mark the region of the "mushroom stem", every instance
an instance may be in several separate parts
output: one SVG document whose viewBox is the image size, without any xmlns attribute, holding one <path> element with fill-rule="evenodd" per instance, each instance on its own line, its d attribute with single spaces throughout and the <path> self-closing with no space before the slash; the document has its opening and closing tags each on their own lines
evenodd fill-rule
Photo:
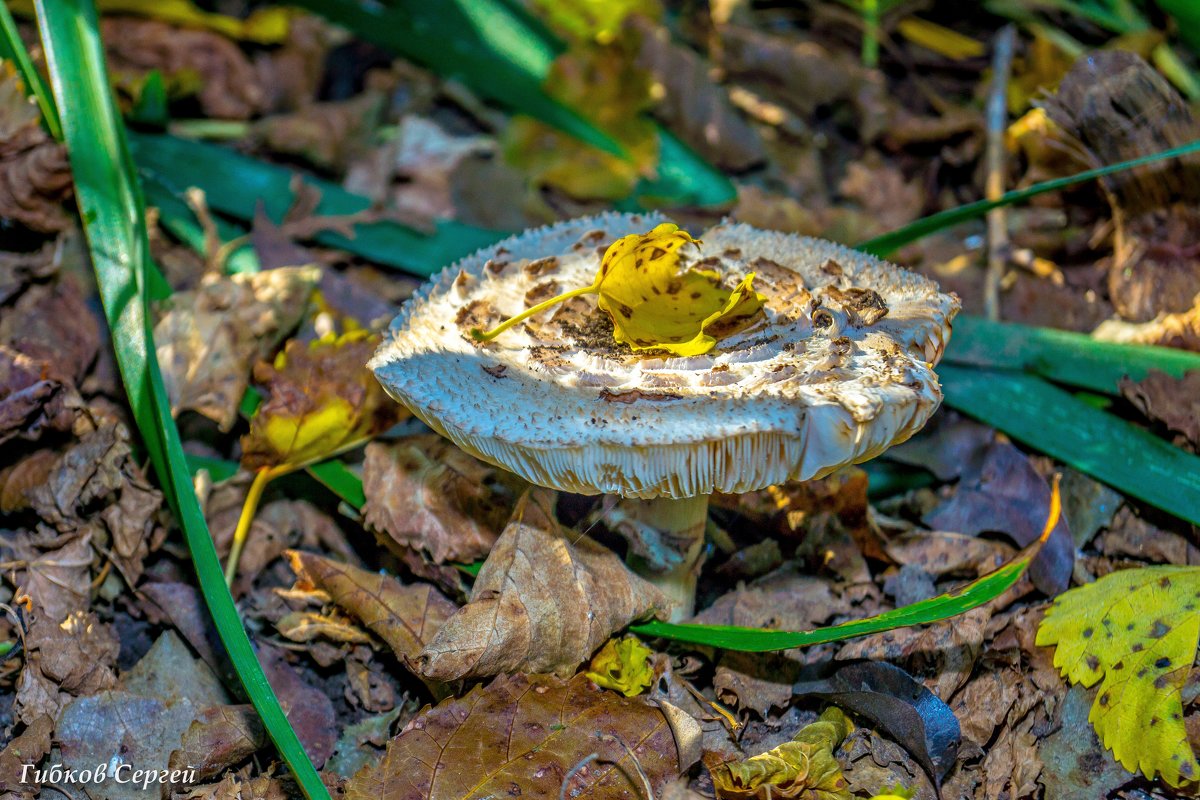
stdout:
<svg viewBox="0 0 1200 800">
<path fill-rule="evenodd" d="M 690 617 L 694 613 L 696 583 L 703 560 L 705 533 L 708 513 L 708 495 L 683 499 L 659 498 L 647 500 L 623 500 L 620 507 L 632 519 L 655 529 L 661 536 L 662 544 L 684 557 L 679 563 L 665 571 L 657 571 L 650 568 L 646 559 L 636 555 L 630 555 L 628 561 L 633 570 L 659 588 L 672 603 L 670 621 L 677 622 Z"/>
</svg>

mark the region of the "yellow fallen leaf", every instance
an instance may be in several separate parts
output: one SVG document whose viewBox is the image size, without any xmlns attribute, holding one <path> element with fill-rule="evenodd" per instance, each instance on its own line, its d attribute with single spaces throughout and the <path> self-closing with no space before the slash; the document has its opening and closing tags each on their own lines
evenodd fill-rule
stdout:
<svg viewBox="0 0 1200 800">
<path fill-rule="evenodd" d="M 598 294 L 598 306 L 609 314 L 614 326 L 614 338 L 636 350 L 663 349 L 680 356 L 693 356 L 709 352 L 720 339 L 748 327 L 761 313 L 764 297 L 752 289 L 754 273 L 747 274 L 732 290 L 723 287 L 719 273 L 694 268 L 679 272 L 679 251 L 685 244 L 701 244 L 673 223 L 662 223 L 646 234 L 631 234 L 614 242 L 604 253 L 598 275 L 592 285 L 572 290 L 530 308 L 489 331 L 471 331 L 477 341 L 489 341 L 513 325 L 564 300 L 584 294 Z"/>
<path fill-rule="evenodd" d="M 97 0 L 97 10 L 102 14 L 128 14 L 153 18 L 176 25 L 205 28 L 231 38 L 262 44 L 279 44 L 286 40 L 295 11 L 285 7 L 268 7 L 257 9 L 244 19 L 202 10 L 190 0 Z M 34 12 L 32 0 L 11 0 L 10 9 L 15 13 L 31 16 Z"/>
<path fill-rule="evenodd" d="M 610 639 L 593 658 L 585 675 L 599 686 L 621 692 L 627 697 L 632 697 L 642 693 L 653 682 L 653 669 L 650 663 L 650 656 L 654 653 L 633 636 L 627 636 L 620 639 Z"/>
<path fill-rule="evenodd" d="M 255 380 L 266 387 L 267 398 L 250 421 L 250 430 L 242 441 L 242 465 L 248 469 L 300 467 L 350 448 L 385 430 L 397 421 L 397 405 L 391 402 L 364 365 L 380 339 L 361 328 L 337 336 L 330 334 L 307 344 L 291 339 L 272 364 L 259 364 L 255 370 Z"/>
<path fill-rule="evenodd" d="M 534 0 L 539 12 L 554 29 L 575 40 L 609 43 L 614 40 L 628 17 L 636 13 L 651 19 L 658 19 L 663 14 L 660 0 Z"/>
<path fill-rule="evenodd" d="M 869 800 L 911 800 L 915 793 L 914 789 L 906 789 L 898 784 L 890 788 L 884 789 L 882 794 L 875 795 Z"/>
<path fill-rule="evenodd" d="M 1200 567 L 1160 566 L 1118 571 L 1059 596 L 1048 610 L 1035 639 L 1038 645 L 1057 645 L 1053 662 L 1070 681 L 1089 687 L 1101 683 L 1089 717 L 1102 743 L 1128 771 L 1139 769 L 1151 780 L 1157 775 L 1176 789 L 1200 779 L 1200 767 L 1189 745 L 1183 718 L 1181 689 L 1189 674 L 1200 639 Z"/>
<path fill-rule="evenodd" d="M 953 60 L 963 60 L 982 56 L 986 51 L 985 45 L 981 42 L 938 24 L 915 17 L 909 17 L 897 23 L 897 30 L 904 38 L 921 47 Z"/>
<path fill-rule="evenodd" d="M 802 798 L 806 800 L 852 800 L 848 785 L 832 752 L 851 731 L 853 727 L 843 712 L 834 706 L 823 713 L 818 721 L 803 728 L 793 739 L 769 751 L 741 761 L 710 765 L 706 759 L 717 797 L 733 799 Z"/>
</svg>

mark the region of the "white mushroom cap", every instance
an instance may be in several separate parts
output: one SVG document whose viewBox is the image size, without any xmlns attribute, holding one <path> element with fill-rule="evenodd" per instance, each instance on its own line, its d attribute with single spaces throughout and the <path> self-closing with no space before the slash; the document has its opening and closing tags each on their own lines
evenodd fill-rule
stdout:
<svg viewBox="0 0 1200 800">
<path fill-rule="evenodd" d="M 482 345 L 471 340 L 470 327 L 490 327 L 559 292 L 592 284 L 606 246 L 623 235 L 646 232 L 665 219 L 657 215 L 603 214 L 530 231 L 473 254 L 442 272 L 407 302 L 369 365 L 388 392 L 427 424 L 469 452 L 539 485 L 580 493 L 646 498 L 746 492 L 791 479 L 806 480 L 875 456 L 919 430 L 942 399 L 932 366 L 939 360 L 960 304 L 956 297 L 940 293 L 933 281 L 828 241 L 756 229 L 742 224 L 722 224 L 703 233 L 701 248 L 683 247 L 683 268 L 691 261 L 723 274 L 730 288 L 747 272 L 756 272 L 754 288 L 767 298 L 761 321 L 719 342 L 707 355 L 687 357 L 632 351 L 612 339 L 610 319 L 590 295 L 576 298 L 539 314 Z"/>
</svg>

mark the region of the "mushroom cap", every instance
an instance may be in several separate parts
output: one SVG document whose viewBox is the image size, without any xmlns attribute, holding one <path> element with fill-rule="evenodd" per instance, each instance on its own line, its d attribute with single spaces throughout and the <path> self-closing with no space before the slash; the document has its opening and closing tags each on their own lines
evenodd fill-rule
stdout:
<svg viewBox="0 0 1200 800">
<path fill-rule="evenodd" d="M 960 303 L 930 280 L 870 256 L 827 241 L 725 223 L 705 231 L 700 248 L 684 247 L 681 269 L 694 265 L 720 273 L 730 287 L 747 272 L 755 272 L 754 288 L 766 297 L 763 318 L 699 356 L 677 357 L 665 352 L 635 352 L 613 340 L 611 321 L 592 296 L 578 297 L 543 312 L 482 345 L 471 340 L 471 327 L 489 327 L 563 291 L 592 284 L 607 245 L 623 235 L 646 232 L 665 219 L 658 215 L 609 213 L 532 230 L 468 256 L 427 283 L 406 303 L 369 365 L 387 391 L 425 423 L 467 451 L 539 485 L 585 494 L 605 493 L 634 498 L 683 497 L 756 490 L 775 483 L 823 476 L 846 464 L 866 461 L 920 430 L 942 399 L 932 367 L 940 358 Z"/>
</svg>

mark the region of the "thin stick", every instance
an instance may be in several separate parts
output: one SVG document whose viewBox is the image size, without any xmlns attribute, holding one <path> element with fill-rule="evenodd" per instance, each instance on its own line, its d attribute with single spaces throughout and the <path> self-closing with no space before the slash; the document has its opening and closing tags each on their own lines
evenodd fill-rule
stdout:
<svg viewBox="0 0 1200 800">
<path fill-rule="evenodd" d="M 1016 28 L 1009 23 L 996 36 L 992 64 L 993 75 L 986 108 L 987 136 L 985 197 L 989 200 L 998 200 L 1004 193 L 1004 169 L 1005 165 L 1004 136 L 1007 126 L 1007 94 L 1016 39 Z M 988 250 L 984 292 L 985 315 L 991 320 L 1000 320 L 1000 286 L 1005 266 L 1008 262 L 1010 246 L 1007 229 L 1006 209 L 1001 206 L 987 212 Z"/>
</svg>

